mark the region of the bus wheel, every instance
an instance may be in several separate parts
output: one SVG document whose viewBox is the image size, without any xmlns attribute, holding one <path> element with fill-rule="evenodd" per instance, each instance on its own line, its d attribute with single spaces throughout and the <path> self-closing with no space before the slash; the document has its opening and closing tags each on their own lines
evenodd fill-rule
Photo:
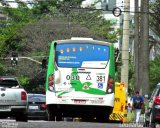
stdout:
<svg viewBox="0 0 160 128">
<path fill-rule="evenodd" d="M 55 121 L 55 116 L 53 112 L 51 111 L 49 111 L 48 114 L 48 121 Z"/>
<path fill-rule="evenodd" d="M 109 118 L 106 114 L 100 114 L 102 115 L 97 115 L 96 120 L 99 122 L 105 123 L 108 122 Z"/>
<path fill-rule="evenodd" d="M 56 121 L 62 121 L 62 112 L 61 111 L 57 111 L 56 116 Z"/>
</svg>

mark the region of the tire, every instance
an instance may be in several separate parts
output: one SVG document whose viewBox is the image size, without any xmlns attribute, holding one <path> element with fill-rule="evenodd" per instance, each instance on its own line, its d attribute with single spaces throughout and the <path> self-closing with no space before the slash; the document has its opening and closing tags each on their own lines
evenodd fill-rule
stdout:
<svg viewBox="0 0 160 128">
<path fill-rule="evenodd" d="M 98 122 L 105 123 L 109 121 L 109 116 L 106 115 L 108 114 L 101 113 L 101 114 L 96 116 L 97 123 Z"/>
<path fill-rule="evenodd" d="M 4 119 L 8 117 L 6 116 L 1 115 L 0 118 L 0 119 Z"/>
<path fill-rule="evenodd" d="M 62 113 L 60 112 L 56 112 L 56 115 L 53 111 L 49 111 L 48 114 L 48 121 L 62 121 Z"/>
<path fill-rule="evenodd" d="M 62 121 L 62 112 L 59 110 L 57 110 L 56 117 L 56 121 Z"/>
<path fill-rule="evenodd" d="M 48 111 L 48 121 L 55 121 L 55 115 L 52 111 Z"/>
<path fill-rule="evenodd" d="M 149 127 L 152 128 L 156 128 L 156 124 L 153 118 L 153 115 L 151 111 L 150 118 Z"/>
<path fill-rule="evenodd" d="M 44 118 L 45 121 L 49 121 L 48 116 L 48 115 L 45 117 Z"/>
<path fill-rule="evenodd" d="M 16 121 L 27 122 L 28 120 L 27 114 L 25 113 L 18 113 L 16 116 Z"/>
</svg>

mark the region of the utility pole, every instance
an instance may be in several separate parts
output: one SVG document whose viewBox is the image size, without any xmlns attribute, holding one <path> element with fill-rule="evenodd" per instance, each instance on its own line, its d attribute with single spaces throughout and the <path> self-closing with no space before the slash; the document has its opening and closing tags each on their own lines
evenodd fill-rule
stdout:
<svg viewBox="0 0 160 128">
<path fill-rule="evenodd" d="M 126 86 L 127 92 L 128 94 L 128 72 L 129 56 L 129 33 L 130 33 L 129 29 L 130 15 L 129 13 L 130 9 L 130 0 L 124 0 L 124 13 L 123 28 L 123 33 L 122 48 L 122 60 L 121 75 L 121 82 L 124 82 Z"/>
</svg>

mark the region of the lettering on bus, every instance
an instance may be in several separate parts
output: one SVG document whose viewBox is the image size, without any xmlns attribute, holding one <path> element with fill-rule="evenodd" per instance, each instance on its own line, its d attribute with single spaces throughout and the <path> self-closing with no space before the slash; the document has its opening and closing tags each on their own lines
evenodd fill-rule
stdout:
<svg viewBox="0 0 160 128">
<path fill-rule="evenodd" d="M 79 80 L 80 79 L 79 75 L 73 76 L 67 75 L 66 78 L 68 80 Z"/>
<path fill-rule="evenodd" d="M 97 75 L 96 78 L 97 83 L 100 83 L 98 82 L 104 83 L 105 81 L 105 76 L 99 75 Z"/>
<path fill-rule="evenodd" d="M 115 98 L 114 102 L 115 101 L 116 102 L 120 102 L 120 98 Z"/>
</svg>

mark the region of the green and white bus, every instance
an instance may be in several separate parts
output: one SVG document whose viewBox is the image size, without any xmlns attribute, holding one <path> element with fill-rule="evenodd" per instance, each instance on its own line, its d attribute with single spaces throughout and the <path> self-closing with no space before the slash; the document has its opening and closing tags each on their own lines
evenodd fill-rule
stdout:
<svg viewBox="0 0 160 128">
<path fill-rule="evenodd" d="M 114 82 L 115 68 L 114 47 L 112 43 L 102 41 L 94 40 L 91 38 L 72 38 L 67 40 L 61 40 L 53 41 L 51 44 L 48 62 L 48 65 L 46 81 L 46 103 L 48 110 L 48 116 L 50 121 L 55 120 L 62 120 L 63 117 L 73 117 L 90 118 L 95 118 L 99 121 L 107 121 L 108 118 L 113 109 L 114 105 Z"/>
</svg>

